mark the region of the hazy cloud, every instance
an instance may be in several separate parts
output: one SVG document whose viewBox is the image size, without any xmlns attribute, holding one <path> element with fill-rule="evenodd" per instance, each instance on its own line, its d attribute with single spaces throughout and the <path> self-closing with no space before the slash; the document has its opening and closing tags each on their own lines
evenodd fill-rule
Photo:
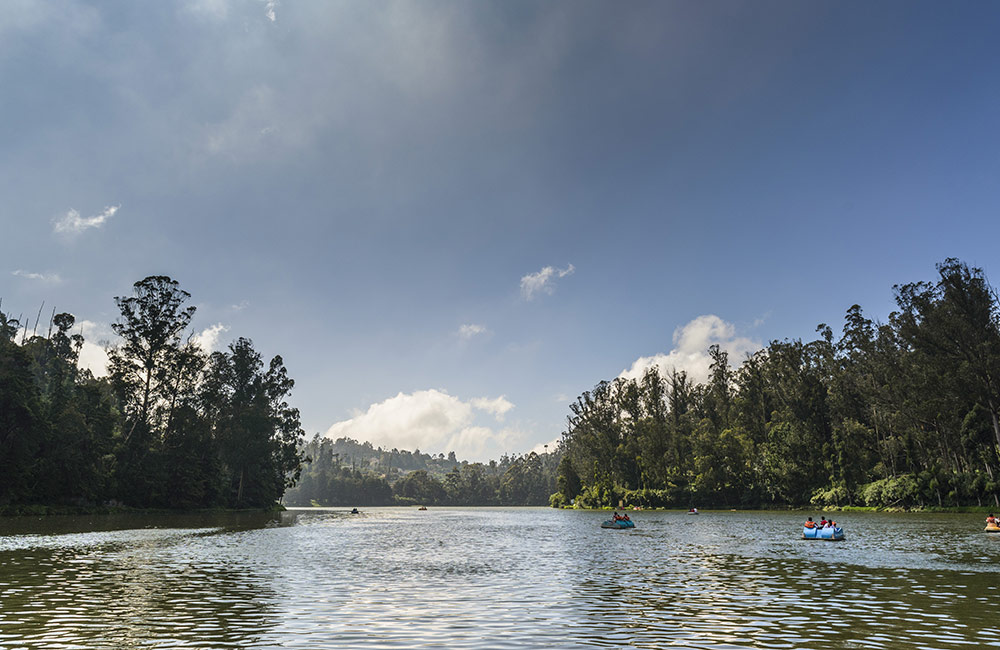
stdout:
<svg viewBox="0 0 1000 650">
<path fill-rule="evenodd" d="M 50 283 L 56 283 L 62 281 L 59 275 L 55 273 L 42 273 L 30 272 L 19 269 L 12 272 L 12 275 L 31 280 L 35 280 Z"/>
<path fill-rule="evenodd" d="M 120 208 L 120 206 L 108 206 L 100 213 L 96 215 L 88 217 L 81 217 L 80 213 L 75 209 L 71 209 L 61 218 L 55 221 L 54 228 L 55 232 L 75 234 L 90 228 L 99 228 L 109 219 L 115 215 Z"/>
<path fill-rule="evenodd" d="M 630 368 L 623 371 L 619 376 L 629 379 L 639 379 L 650 367 L 657 366 L 662 375 L 668 375 L 672 370 L 685 371 L 693 382 L 700 383 L 707 381 L 711 360 L 707 349 L 714 344 L 718 344 L 720 348 L 728 353 L 731 364 L 739 364 L 746 354 L 755 352 L 763 347 L 760 342 L 736 335 L 734 326 L 715 315 L 702 315 L 675 330 L 673 337 L 674 347 L 671 351 L 637 359 Z"/>
<path fill-rule="evenodd" d="M 547 266 L 543 268 L 538 272 L 526 275 L 521 278 L 520 286 L 522 297 L 529 301 L 534 299 L 538 295 L 542 293 L 551 295 L 555 289 L 555 280 L 571 275 L 575 270 L 574 264 L 570 264 L 564 269 L 557 269 L 551 266 Z"/>
<path fill-rule="evenodd" d="M 365 412 L 356 412 L 351 419 L 335 423 L 326 431 L 325 436 L 331 438 L 348 437 L 386 448 L 395 448 L 437 453 L 453 451 L 462 459 L 480 459 L 489 445 L 500 445 L 518 434 L 508 429 L 496 430 L 475 422 L 477 411 L 488 413 L 499 419 L 514 406 L 502 396 L 497 398 L 480 398 L 464 401 L 443 391 L 432 389 L 406 394 L 402 393 L 370 406 Z"/>
<path fill-rule="evenodd" d="M 468 340 L 476 336 L 488 333 L 488 329 L 484 325 L 476 324 L 463 324 L 459 329 L 458 334 L 460 338 Z"/>
</svg>

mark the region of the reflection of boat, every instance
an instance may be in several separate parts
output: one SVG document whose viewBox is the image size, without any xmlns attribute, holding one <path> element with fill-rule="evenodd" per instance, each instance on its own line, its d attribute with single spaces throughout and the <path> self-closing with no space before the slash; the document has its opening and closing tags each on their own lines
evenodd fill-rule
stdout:
<svg viewBox="0 0 1000 650">
<path fill-rule="evenodd" d="M 1000 527 L 995 524 L 987 524 L 987 525 L 984 530 L 987 532 L 995 533 L 996 532 L 1000 532 Z"/>
<path fill-rule="evenodd" d="M 634 528 L 635 524 L 630 520 L 605 520 L 601 525 L 602 528 L 619 529 Z"/>
<path fill-rule="evenodd" d="M 811 528 L 803 527 L 803 539 L 808 539 L 812 540 L 816 539 L 828 541 L 843 541 L 846 537 L 841 527 L 837 527 Z"/>
</svg>

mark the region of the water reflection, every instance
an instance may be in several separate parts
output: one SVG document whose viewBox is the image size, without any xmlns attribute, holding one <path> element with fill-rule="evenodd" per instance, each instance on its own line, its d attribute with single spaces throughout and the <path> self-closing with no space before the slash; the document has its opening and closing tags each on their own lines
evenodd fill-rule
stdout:
<svg viewBox="0 0 1000 650">
<path fill-rule="evenodd" d="M 979 533 L 978 517 L 858 515 L 844 516 L 849 541 L 838 544 L 798 540 L 800 515 L 783 513 L 704 513 L 696 518 L 677 513 L 636 513 L 638 528 L 627 531 L 600 530 L 602 514 L 541 509 L 415 509 L 384 508 L 351 515 L 345 510 L 302 510 L 296 526 L 270 529 L 265 522 L 191 521 L 189 527 L 106 529 L 58 534 L 45 531 L 0 537 L 0 648 L 196 647 L 393 648 L 556 648 L 632 646 L 646 648 L 933 648 L 1000 647 L 991 632 L 1000 611 L 997 588 L 1000 540 Z"/>
<path fill-rule="evenodd" d="M 112 525 L 112 531 L 0 537 L 0 631 L 0 648 L 47 648 L 252 647 L 273 624 L 274 593 L 269 586 L 274 577 L 235 561 L 226 550 L 237 551 L 241 543 L 239 533 L 226 532 L 226 527 L 183 529 L 166 528 L 121 530 Z"/>
</svg>

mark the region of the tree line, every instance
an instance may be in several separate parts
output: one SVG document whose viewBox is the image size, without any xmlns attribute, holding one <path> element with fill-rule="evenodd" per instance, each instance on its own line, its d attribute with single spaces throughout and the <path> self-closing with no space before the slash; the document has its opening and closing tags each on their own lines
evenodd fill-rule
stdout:
<svg viewBox="0 0 1000 650">
<path fill-rule="evenodd" d="M 454 505 L 460 506 L 523 505 L 546 505 L 555 489 L 556 460 L 553 454 L 530 453 L 517 456 L 506 455 L 488 463 L 459 462 L 453 452 L 436 456 L 396 449 L 386 450 L 345 438 L 334 440 L 317 436 L 303 446 L 302 454 L 307 458 L 299 482 L 286 493 L 284 503 L 294 506 Z"/>
<path fill-rule="evenodd" d="M 629 505 L 687 507 L 694 505 L 719 507 L 791 505 L 904 507 L 979 505 L 1000 506 L 1000 301 L 981 270 L 950 258 L 937 266 L 938 279 L 894 286 L 896 309 L 885 324 L 866 318 L 858 304 L 848 309 L 839 338 L 823 323 L 815 341 L 774 341 L 733 368 L 724 350 L 712 346 L 710 378 L 703 384 L 694 384 L 684 372 L 661 373 L 653 367 L 640 379 L 604 380 L 574 401 L 562 443 L 554 505 L 617 506 L 621 500 Z"/>
<path fill-rule="evenodd" d="M 134 284 L 132 295 L 114 298 L 121 316 L 112 326 L 120 341 L 108 349 L 108 377 L 96 377 L 77 363 L 85 339 L 74 332 L 75 317 L 67 313 L 53 314 L 47 335 L 27 334 L 27 327 L 0 310 L 0 512 L 26 511 L 32 504 L 89 506 L 112 503 L 159 508 L 264 507 L 274 504 L 297 478 L 302 458 L 298 446 L 303 437 L 298 411 L 286 403 L 293 384 L 279 355 L 266 362 L 249 339 L 239 338 L 223 352 L 206 353 L 195 342 L 189 328 L 196 307 L 184 305 L 191 296 L 168 276 L 150 276 Z"/>
</svg>

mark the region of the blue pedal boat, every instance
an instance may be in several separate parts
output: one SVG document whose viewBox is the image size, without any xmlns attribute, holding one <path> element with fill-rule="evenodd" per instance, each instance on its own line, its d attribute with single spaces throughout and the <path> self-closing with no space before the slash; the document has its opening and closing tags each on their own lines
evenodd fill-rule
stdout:
<svg viewBox="0 0 1000 650">
<path fill-rule="evenodd" d="M 607 520 L 601 523 L 601 528 L 617 529 L 621 529 L 634 528 L 635 524 L 630 520 L 620 520 L 616 521 L 612 520 Z"/>
<path fill-rule="evenodd" d="M 804 526 L 802 538 L 810 540 L 841 541 L 846 539 L 845 533 L 841 527 L 819 528 L 820 527 L 810 528 Z"/>
</svg>

